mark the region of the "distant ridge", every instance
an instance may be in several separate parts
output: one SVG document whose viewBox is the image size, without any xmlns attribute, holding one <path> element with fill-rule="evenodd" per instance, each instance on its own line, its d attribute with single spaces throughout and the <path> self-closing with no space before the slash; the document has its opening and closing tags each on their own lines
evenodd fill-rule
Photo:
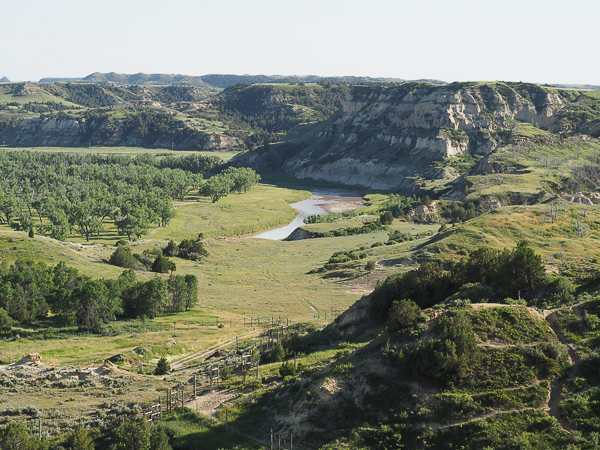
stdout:
<svg viewBox="0 0 600 450">
<path fill-rule="evenodd" d="M 121 85 L 176 85 L 200 87 L 210 91 L 220 90 L 236 84 L 279 83 L 314 83 L 322 81 L 343 82 L 358 84 L 375 82 L 380 83 L 402 83 L 408 80 L 396 78 L 379 78 L 348 76 L 336 76 L 328 77 L 313 75 L 304 76 L 262 75 L 213 74 L 198 76 L 194 76 L 171 74 L 150 74 L 140 73 L 136 74 L 100 73 L 96 72 L 83 78 L 42 78 L 39 83 L 62 82 L 93 83 L 107 83 Z M 439 80 L 411 80 L 429 82 L 435 84 L 447 84 Z"/>
<path fill-rule="evenodd" d="M 39 81 L 41 83 L 45 83 L 64 82 L 79 82 L 83 79 L 81 78 L 71 78 L 51 77 L 47 77 L 49 78 L 44 78 Z"/>
<path fill-rule="evenodd" d="M 590 90 L 600 90 L 600 86 L 596 85 L 582 84 L 551 84 L 546 86 L 549 86 L 559 88 L 567 89 Z"/>
<path fill-rule="evenodd" d="M 4 77 L 0 78 L 0 82 L 10 82 L 10 81 L 6 76 L 2 76 Z"/>
</svg>

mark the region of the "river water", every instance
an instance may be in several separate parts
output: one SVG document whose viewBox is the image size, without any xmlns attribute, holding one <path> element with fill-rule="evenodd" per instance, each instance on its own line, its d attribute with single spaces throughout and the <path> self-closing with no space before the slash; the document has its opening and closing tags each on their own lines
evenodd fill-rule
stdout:
<svg viewBox="0 0 600 450">
<path fill-rule="evenodd" d="M 309 199 L 291 204 L 289 205 L 299 211 L 299 215 L 288 225 L 261 233 L 251 237 L 261 239 L 278 240 L 285 239 L 297 228 L 304 224 L 303 220 L 310 215 L 326 215 L 337 212 L 344 212 L 359 208 L 364 205 L 364 202 L 357 192 L 353 192 L 341 190 L 331 189 L 329 190 L 311 190 L 312 195 Z"/>
</svg>

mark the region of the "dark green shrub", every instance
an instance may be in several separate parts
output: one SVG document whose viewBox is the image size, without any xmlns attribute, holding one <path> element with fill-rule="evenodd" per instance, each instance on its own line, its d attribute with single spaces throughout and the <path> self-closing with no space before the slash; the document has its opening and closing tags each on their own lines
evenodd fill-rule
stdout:
<svg viewBox="0 0 600 450">
<path fill-rule="evenodd" d="M 170 366 L 168 362 L 165 357 L 161 357 L 158 362 L 156 367 L 154 371 L 154 375 L 164 375 L 170 372 Z"/>
<path fill-rule="evenodd" d="M 462 312 L 454 316 L 448 314 L 442 317 L 437 326 L 439 335 L 438 339 L 427 341 L 421 341 L 411 355 L 410 360 L 413 373 L 417 376 L 432 378 L 443 384 L 466 378 L 474 366 L 476 366 L 481 357 L 481 353 L 470 322 Z"/>
<path fill-rule="evenodd" d="M 292 376 L 296 375 L 296 369 L 294 366 L 293 362 L 285 361 L 279 368 L 279 373 L 281 377 Z"/>
<path fill-rule="evenodd" d="M 233 368 L 228 367 L 224 367 L 220 372 L 221 379 L 224 381 L 226 381 L 232 378 L 234 374 L 234 372 Z"/>
<path fill-rule="evenodd" d="M 109 260 L 109 264 L 124 268 L 133 269 L 137 266 L 137 262 L 131 252 L 130 248 L 126 246 L 119 246 L 111 256 Z"/>
<path fill-rule="evenodd" d="M 387 318 L 388 312 L 394 301 L 410 299 L 422 308 L 427 308 L 441 302 L 451 294 L 451 290 L 456 287 L 453 278 L 450 273 L 443 270 L 441 262 L 423 263 L 418 269 L 404 273 L 391 275 L 382 283 L 378 283 L 374 291 L 369 311 L 376 317 Z"/>
<path fill-rule="evenodd" d="M 380 221 L 382 225 L 390 225 L 393 223 L 394 219 L 392 212 L 388 211 L 387 211 L 380 215 Z"/>
<path fill-rule="evenodd" d="M 15 423 L 10 423 L 0 429 L 0 449 L 41 450 L 46 446 L 35 437 L 30 435 L 27 429 L 24 425 Z"/>
<path fill-rule="evenodd" d="M 168 257 L 178 256 L 177 255 L 179 251 L 179 248 L 176 243 L 172 240 L 170 240 L 165 248 L 162 249 L 163 254 Z"/>
<path fill-rule="evenodd" d="M 567 304 L 571 304 L 575 302 L 575 287 L 567 277 L 560 276 L 556 278 L 549 284 L 547 292 L 544 299 L 549 308 L 555 308 Z"/>
<path fill-rule="evenodd" d="M 81 425 L 77 425 L 77 426 L 68 436 L 63 444 L 65 448 L 73 450 L 94 450 L 95 448 L 93 440 L 92 432 L 83 428 Z"/>
<path fill-rule="evenodd" d="M 387 328 L 389 332 L 403 331 L 411 328 L 415 326 L 420 318 L 421 310 L 417 304 L 410 300 L 403 300 L 401 301 L 396 301 L 393 303 L 388 315 Z"/>
<path fill-rule="evenodd" d="M 176 270 L 176 264 L 161 254 L 157 256 L 152 266 L 152 271 L 159 273 L 165 273 L 172 272 Z"/>
</svg>

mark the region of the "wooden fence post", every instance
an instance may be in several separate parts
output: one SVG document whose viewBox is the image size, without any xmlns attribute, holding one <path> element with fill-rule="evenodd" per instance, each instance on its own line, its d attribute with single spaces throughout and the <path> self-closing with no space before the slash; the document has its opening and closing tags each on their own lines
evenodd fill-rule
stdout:
<svg viewBox="0 0 600 450">
<path fill-rule="evenodd" d="M 197 394 L 197 378 L 195 373 L 194 375 L 194 398 L 196 398 Z"/>
</svg>

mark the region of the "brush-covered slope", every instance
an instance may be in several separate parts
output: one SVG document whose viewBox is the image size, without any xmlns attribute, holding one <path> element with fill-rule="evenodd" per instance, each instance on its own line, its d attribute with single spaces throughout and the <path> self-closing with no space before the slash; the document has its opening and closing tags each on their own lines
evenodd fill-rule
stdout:
<svg viewBox="0 0 600 450">
<path fill-rule="evenodd" d="M 578 439 L 583 444 L 597 413 L 577 410 L 584 400 L 573 399 L 578 389 L 583 389 L 587 400 L 593 393 L 596 376 L 577 368 L 570 370 L 579 357 L 558 338 L 559 329 L 553 316 L 547 319 L 535 310 L 524 307 L 484 304 L 458 309 L 441 308 L 414 312 L 413 322 L 404 328 L 386 330 L 383 324 L 374 320 L 370 312 L 371 298 L 366 296 L 323 331 L 291 337 L 284 341 L 284 347 L 303 354 L 300 377 L 287 376 L 282 385 L 241 400 L 229 409 L 234 411 L 233 426 L 253 430 L 255 437 L 269 436 L 270 428 L 287 438 L 292 432 L 295 446 L 305 449 L 375 449 L 406 448 L 415 449 L 486 448 L 507 449 L 517 448 L 561 449 Z M 570 416 L 579 418 L 581 425 L 567 421 Z M 571 402 L 578 406 L 567 409 Z"/>
<path fill-rule="evenodd" d="M 585 133 L 595 135 L 600 114 L 600 101 L 594 93 L 554 89 L 525 83 L 456 83 L 440 86 L 424 83 L 407 83 L 397 86 L 355 86 L 339 111 L 326 121 L 310 128 L 301 138 L 267 151 L 262 149 L 240 156 L 240 165 L 250 164 L 259 169 L 285 172 L 297 177 L 384 189 L 419 190 L 423 181 L 439 179 L 449 182 L 459 176 L 455 172 L 439 169 L 435 163 L 462 155 L 485 155 L 522 137 L 513 135 L 514 126 L 527 122 L 537 130 L 556 136 L 567 133 Z M 278 168 L 272 162 L 277 160 Z"/>
</svg>

